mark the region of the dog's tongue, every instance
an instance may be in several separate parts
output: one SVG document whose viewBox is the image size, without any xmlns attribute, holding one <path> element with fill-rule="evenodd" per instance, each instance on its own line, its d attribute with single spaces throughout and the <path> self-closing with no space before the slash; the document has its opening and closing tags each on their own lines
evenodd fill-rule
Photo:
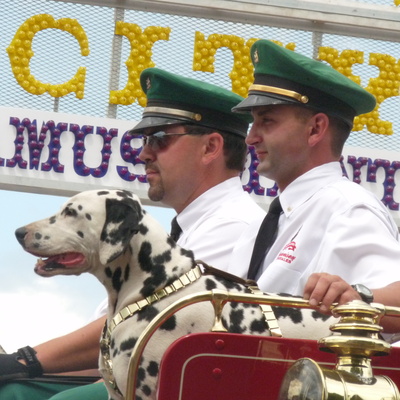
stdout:
<svg viewBox="0 0 400 400">
<path fill-rule="evenodd" d="M 42 276 L 51 276 L 55 274 L 64 273 L 59 271 L 76 271 L 72 273 L 79 274 L 79 268 L 85 264 L 85 258 L 83 254 L 74 252 L 70 252 L 72 253 L 67 253 L 51 256 L 45 259 L 39 258 L 35 266 L 35 272 Z"/>
<path fill-rule="evenodd" d="M 65 266 L 76 265 L 81 263 L 85 259 L 84 258 L 83 254 L 79 253 L 71 252 L 72 253 L 67 253 L 50 257 L 46 260 L 46 264 L 50 264 L 54 263 L 61 264 Z"/>
</svg>

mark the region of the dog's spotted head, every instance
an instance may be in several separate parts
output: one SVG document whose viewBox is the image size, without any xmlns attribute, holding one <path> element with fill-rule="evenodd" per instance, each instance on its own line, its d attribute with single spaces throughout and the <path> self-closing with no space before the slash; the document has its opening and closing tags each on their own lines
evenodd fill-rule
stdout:
<svg viewBox="0 0 400 400">
<path fill-rule="evenodd" d="M 42 276 L 64 275 L 79 274 L 83 272 L 91 272 L 94 267 L 99 264 L 105 265 L 113 261 L 126 250 L 132 237 L 139 231 L 144 212 L 137 196 L 128 191 L 116 190 L 97 190 L 82 192 L 68 200 L 55 215 L 43 220 L 35 222 L 20 228 L 15 231 L 17 239 L 26 251 L 40 258 L 36 264 L 35 271 Z"/>
</svg>

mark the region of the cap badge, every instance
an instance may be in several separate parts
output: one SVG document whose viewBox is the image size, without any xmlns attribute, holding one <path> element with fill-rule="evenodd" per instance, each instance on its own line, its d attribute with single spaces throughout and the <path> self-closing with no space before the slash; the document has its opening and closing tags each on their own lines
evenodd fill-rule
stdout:
<svg viewBox="0 0 400 400">
<path fill-rule="evenodd" d="M 254 63 L 258 63 L 259 61 L 259 59 L 258 50 L 256 49 L 253 56 L 254 60 Z"/>
<path fill-rule="evenodd" d="M 148 91 L 151 87 L 151 81 L 149 77 L 148 77 L 146 81 L 146 88 Z"/>
</svg>

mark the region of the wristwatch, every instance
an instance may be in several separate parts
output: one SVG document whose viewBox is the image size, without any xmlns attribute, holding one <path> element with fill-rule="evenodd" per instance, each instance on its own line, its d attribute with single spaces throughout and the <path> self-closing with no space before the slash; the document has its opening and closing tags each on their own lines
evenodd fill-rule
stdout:
<svg viewBox="0 0 400 400">
<path fill-rule="evenodd" d="M 354 290 L 358 293 L 363 301 L 369 304 L 370 303 L 372 303 L 374 299 L 373 292 L 363 284 L 354 284 L 356 285 L 351 285 Z"/>
</svg>

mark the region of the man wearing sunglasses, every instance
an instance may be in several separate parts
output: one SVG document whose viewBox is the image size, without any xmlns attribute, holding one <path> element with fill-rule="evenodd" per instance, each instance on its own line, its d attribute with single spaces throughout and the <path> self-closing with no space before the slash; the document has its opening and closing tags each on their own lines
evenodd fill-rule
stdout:
<svg viewBox="0 0 400 400">
<path fill-rule="evenodd" d="M 230 109 L 244 99 L 230 91 L 196 80 L 184 78 L 152 67 L 141 74 L 141 85 L 147 96 L 147 106 L 144 110 L 142 119 L 131 131 L 133 142 L 143 146 L 139 157 L 144 161 L 149 187 L 148 196 L 152 201 L 161 202 L 177 211 L 177 221 L 182 233 L 175 236 L 181 246 L 193 251 L 196 257 L 217 268 L 227 270 L 229 257 L 235 243 L 252 220 L 262 220 L 265 213 L 242 188 L 240 177 L 246 160 L 247 148 L 245 141 L 250 118 L 246 115 L 232 114 Z M 102 317 L 79 330 L 32 348 L 28 347 L 21 349 L 18 354 L 0 356 L 0 379 L 27 376 L 34 377 L 46 373 L 68 372 L 97 367 L 99 339 L 106 317 Z M 16 392 L 19 400 L 41 400 L 45 399 L 60 400 L 82 399 L 89 400 L 106 400 L 108 396 L 103 383 L 91 384 L 68 389 L 74 385 L 29 381 L 25 384 L 10 384 L 0 387 L 0 400 L 14 400 Z M 28 362 L 29 368 L 20 366 L 17 357 Z"/>
<path fill-rule="evenodd" d="M 184 247 L 193 250 L 197 257 L 222 270 L 227 270 L 229 258 L 233 244 L 250 221 L 261 217 L 265 214 L 242 189 L 240 175 L 243 170 L 247 152 L 245 140 L 249 120 L 248 116 L 232 113 L 229 107 L 238 104 L 242 97 L 213 85 L 178 76 L 152 67 L 144 71 L 141 76 L 141 83 L 147 97 L 147 105 L 144 110 L 142 120 L 132 129 L 131 134 L 135 136 L 143 136 L 143 147 L 139 157 L 144 161 L 149 188 L 148 195 L 151 200 L 159 202 L 171 207 L 178 213 L 177 221 L 182 231 L 178 243 Z"/>
</svg>

